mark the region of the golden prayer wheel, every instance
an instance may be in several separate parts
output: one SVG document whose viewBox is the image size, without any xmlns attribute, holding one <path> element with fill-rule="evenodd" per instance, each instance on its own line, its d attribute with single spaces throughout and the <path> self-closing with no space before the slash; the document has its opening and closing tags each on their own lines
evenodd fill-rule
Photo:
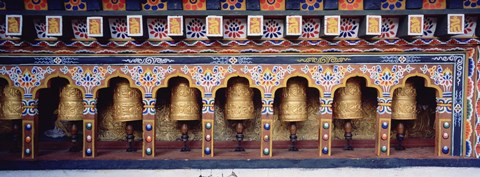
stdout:
<svg viewBox="0 0 480 177">
<path fill-rule="evenodd" d="M 128 82 L 119 82 L 114 89 L 113 103 L 114 109 L 113 119 L 120 122 L 142 120 L 142 114 L 143 108 L 142 110 L 141 96 L 138 91 L 130 87 Z"/>
<path fill-rule="evenodd" d="M 253 90 L 249 86 L 248 81 L 239 77 L 235 77 L 237 78 L 232 78 L 227 87 L 227 95 L 225 109 L 225 118 L 228 120 L 245 120 L 254 118 L 254 109 L 253 94 Z"/>
<path fill-rule="evenodd" d="M 200 111 L 200 107 L 198 103 L 198 94 L 194 89 L 189 87 L 188 81 L 184 80 L 176 82 L 172 88 L 171 95 L 170 115 L 172 120 L 181 121 L 200 120 L 201 116 Z"/>
<path fill-rule="evenodd" d="M 334 118 L 339 119 L 358 119 L 363 118 L 362 105 L 361 80 L 358 78 L 352 78 L 347 80 L 346 87 L 340 88 L 335 92 L 335 100 L 333 104 L 333 114 Z"/>
<path fill-rule="evenodd" d="M 62 90 L 60 94 L 60 101 L 58 111 L 58 119 L 62 121 L 75 121 L 82 120 L 83 118 L 83 113 L 84 107 L 83 105 L 82 94 L 80 90 L 70 85 L 66 85 Z"/>
<path fill-rule="evenodd" d="M 299 78 L 293 78 L 288 80 L 287 87 L 283 90 L 283 94 L 281 95 L 281 99 L 279 116 L 280 120 L 288 122 L 306 121 L 308 119 L 307 104 L 307 94 L 306 96 L 307 87 L 305 82 Z"/>
<path fill-rule="evenodd" d="M 23 109 L 21 92 L 17 89 L 11 86 L 8 86 L 3 89 L 3 97 L 1 101 L 1 111 L 2 115 L 0 119 L 6 120 L 10 120 L 21 119 L 22 117 L 22 113 Z"/>
<path fill-rule="evenodd" d="M 392 119 L 399 120 L 412 120 L 416 119 L 417 115 L 416 114 L 416 95 L 417 95 L 415 86 L 413 82 L 406 82 L 405 87 L 396 89 L 393 96 L 392 105 Z"/>
</svg>

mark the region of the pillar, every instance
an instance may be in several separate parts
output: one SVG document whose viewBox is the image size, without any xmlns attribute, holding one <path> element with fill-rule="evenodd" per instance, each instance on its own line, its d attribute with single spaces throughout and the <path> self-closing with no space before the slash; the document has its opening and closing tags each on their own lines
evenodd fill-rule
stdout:
<svg viewBox="0 0 480 177">
<path fill-rule="evenodd" d="M 448 98 L 444 97 L 443 98 L 437 97 L 436 99 L 437 105 L 436 109 L 435 126 L 435 154 L 438 156 L 444 156 L 442 157 L 450 156 L 451 152 L 452 142 L 451 138 L 452 132 L 452 98 Z"/>
<path fill-rule="evenodd" d="M 37 110 L 38 101 L 37 99 L 27 98 L 23 99 L 25 105 L 23 105 L 24 109 L 24 113 L 22 113 L 22 159 L 34 159 L 35 157 L 36 150 L 38 149 L 38 141 L 35 136 L 36 134 L 37 136 L 38 118 L 38 108 Z"/>
<path fill-rule="evenodd" d="M 206 95 L 202 100 L 203 105 L 202 106 L 202 137 L 203 135 L 202 142 L 202 157 L 213 157 L 214 155 L 214 103 L 214 99 L 215 98 L 210 95 Z"/>
<path fill-rule="evenodd" d="M 333 126 L 332 123 L 332 110 L 333 98 L 329 97 L 325 97 L 327 98 L 320 98 L 320 114 L 321 112 L 319 119 L 320 124 L 319 131 L 319 156 L 331 156 L 331 150 L 332 138 L 331 138 Z"/>
<path fill-rule="evenodd" d="M 377 97 L 378 104 L 376 114 L 376 138 L 375 151 L 377 156 L 382 157 L 388 157 L 390 154 L 390 141 L 391 123 L 391 119 L 392 111 L 391 106 L 392 102 L 392 98 L 386 97 Z"/>
<path fill-rule="evenodd" d="M 142 124 L 143 130 L 142 157 L 147 158 L 154 158 L 155 156 L 155 115 L 156 111 L 155 109 L 156 99 L 154 98 L 144 98 L 143 101 L 144 105 L 143 114 L 143 122 Z"/>
<path fill-rule="evenodd" d="M 273 140 L 272 134 L 273 126 L 272 121 L 273 123 L 273 98 L 266 98 L 262 100 L 261 123 L 262 128 L 261 126 L 260 140 L 261 144 L 260 153 L 261 157 L 272 157 L 272 138 Z"/>
<path fill-rule="evenodd" d="M 97 115 L 97 110 L 96 105 L 97 99 L 95 98 L 89 97 L 91 98 L 85 98 L 84 101 L 84 106 L 83 127 L 83 157 L 86 158 L 94 158 L 96 155 L 95 143 L 96 139 L 96 135 L 97 125 L 96 121 Z"/>
</svg>

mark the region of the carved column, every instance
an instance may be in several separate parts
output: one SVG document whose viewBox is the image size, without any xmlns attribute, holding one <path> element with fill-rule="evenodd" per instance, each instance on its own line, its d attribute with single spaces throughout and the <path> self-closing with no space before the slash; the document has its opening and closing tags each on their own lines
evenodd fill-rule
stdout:
<svg viewBox="0 0 480 177">
<path fill-rule="evenodd" d="M 376 138 L 375 151 L 377 156 L 382 157 L 386 157 L 390 155 L 390 143 L 391 121 L 391 117 L 392 111 L 391 106 L 392 102 L 392 98 L 386 97 L 378 97 L 377 99 L 378 103 L 376 117 Z"/>
<path fill-rule="evenodd" d="M 447 98 L 445 97 L 441 98 L 437 97 L 436 99 L 437 105 L 436 109 L 435 126 L 435 154 L 438 156 L 450 156 L 451 152 L 451 147 L 452 123 L 452 98 Z"/>
<path fill-rule="evenodd" d="M 96 151 L 95 146 L 97 125 L 96 123 L 97 113 L 96 102 L 97 102 L 96 98 L 88 97 L 83 100 L 84 104 L 83 128 L 83 157 L 86 158 L 94 158 L 96 155 Z"/>
<path fill-rule="evenodd" d="M 273 114 L 273 98 L 269 97 L 271 98 L 265 98 L 262 100 L 261 125 L 261 131 L 260 135 L 261 147 L 260 151 L 261 157 L 272 157 L 272 134 L 273 126 L 272 122 Z"/>
<path fill-rule="evenodd" d="M 27 98 L 23 100 L 24 103 L 23 108 L 24 106 L 24 111 L 22 115 L 22 129 L 23 133 L 22 144 L 22 159 L 34 159 L 35 157 L 35 153 L 38 148 L 38 142 L 35 136 L 36 135 L 37 135 L 38 130 L 36 129 L 38 126 L 38 111 L 37 107 L 38 103 L 38 100 L 30 98 Z"/>
<path fill-rule="evenodd" d="M 142 157 L 149 158 L 154 158 L 155 156 L 155 114 L 156 112 L 155 107 L 156 99 L 152 98 L 144 98 L 143 101 L 144 105 L 143 114 L 143 144 Z"/>
<path fill-rule="evenodd" d="M 209 95 L 204 95 L 206 96 L 202 98 L 202 136 L 203 134 L 202 143 L 202 157 L 213 157 L 214 155 L 214 130 L 213 132 L 214 126 L 214 98 Z"/>
<path fill-rule="evenodd" d="M 320 115 L 319 122 L 320 120 L 319 135 L 319 156 L 331 156 L 332 132 L 333 127 L 332 124 L 332 110 L 333 98 L 329 97 L 327 98 L 320 98 Z"/>
</svg>

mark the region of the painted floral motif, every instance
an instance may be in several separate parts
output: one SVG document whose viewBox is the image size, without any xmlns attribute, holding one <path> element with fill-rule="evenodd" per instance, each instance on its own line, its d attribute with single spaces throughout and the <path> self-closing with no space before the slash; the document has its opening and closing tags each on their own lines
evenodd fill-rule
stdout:
<svg viewBox="0 0 480 177">
<path fill-rule="evenodd" d="M 283 22 L 282 20 L 274 19 L 268 19 L 264 20 L 263 30 L 263 34 L 262 38 L 267 39 L 283 38 Z"/>
<path fill-rule="evenodd" d="M 452 89 L 453 81 L 453 73 L 450 68 L 445 68 L 445 69 L 440 65 L 436 65 L 429 68 L 427 65 L 425 65 L 421 68 L 420 68 L 423 73 L 425 74 L 429 73 L 430 77 L 434 82 L 433 84 L 437 85 L 441 85 L 443 87 L 443 91 L 451 93 Z"/>
<path fill-rule="evenodd" d="M 136 85 L 145 89 L 145 97 L 151 97 L 153 87 L 156 86 L 161 85 L 163 80 L 165 79 L 165 75 L 168 73 L 171 73 L 176 70 L 169 66 L 166 68 L 164 68 L 160 66 L 156 66 L 151 70 L 147 68 L 147 69 L 142 68 L 142 66 L 134 66 L 130 69 L 127 65 L 125 67 L 120 70 L 125 74 L 130 74 L 131 77 L 135 84 Z"/>
<path fill-rule="evenodd" d="M 369 73 L 371 78 L 374 80 L 374 84 L 382 87 L 384 94 L 389 92 L 391 87 L 391 86 L 398 85 L 401 79 L 405 76 L 405 72 L 409 73 L 415 69 L 409 65 L 404 66 L 400 65 L 394 65 L 390 68 L 382 68 L 382 66 L 378 65 L 370 67 L 370 69 L 366 64 L 359 69 L 364 73 Z"/>
<path fill-rule="evenodd" d="M 340 36 L 339 34 L 338 38 L 354 38 L 358 37 L 359 21 L 361 19 L 355 18 L 342 18 L 341 21 L 340 32 Z"/>
<path fill-rule="evenodd" d="M 431 17 L 425 17 L 424 24 L 424 28 L 422 37 L 434 37 L 434 35 L 436 28 L 437 22 L 437 18 Z"/>
<path fill-rule="evenodd" d="M 87 10 L 87 0 L 64 0 L 64 4 L 65 10 L 70 11 L 83 11 Z"/>
<path fill-rule="evenodd" d="M 423 9 L 445 9 L 446 7 L 446 0 L 423 0 Z"/>
<path fill-rule="evenodd" d="M 126 0 L 102 0 L 103 4 L 103 10 L 109 11 L 126 10 Z"/>
<path fill-rule="evenodd" d="M 398 31 L 398 27 L 399 19 L 397 18 L 382 18 L 381 35 L 376 37 L 383 38 L 392 38 L 396 37 L 397 31 Z"/>
<path fill-rule="evenodd" d="M 382 10 L 404 10 L 405 8 L 405 0 L 381 0 L 381 6 Z"/>
<path fill-rule="evenodd" d="M 89 39 L 89 37 L 87 33 L 87 27 L 86 20 L 73 19 L 72 22 L 72 27 L 74 35 L 76 39 Z"/>
<path fill-rule="evenodd" d="M 227 73 L 231 73 L 236 71 L 230 64 L 226 69 L 222 66 L 214 66 L 212 69 L 208 68 L 205 69 L 201 66 L 194 66 L 190 68 L 186 65 L 181 69 L 184 74 L 190 74 L 195 81 L 195 85 L 196 84 L 203 87 L 205 92 L 205 95 L 211 95 L 212 93 L 212 88 L 221 84 Z"/>
<path fill-rule="evenodd" d="M 463 8 L 480 8 L 480 0 L 464 0 L 463 6 L 465 7 Z"/>
<path fill-rule="evenodd" d="M 224 26 L 224 38 L 228 39 L 229 38 L 231 39 L 246 38 L 246 19 L 240 18 L 234 18 L 229 19 L 225 19 Z"/>
<path fill-rule="evenodd" d="M 320 30 L 320 19 L 318 18 L 303 18 L 302 21 L 303 19 L 302 36 L 301 34 L 300 38 L 319 38 Z"/>
<path fill-rule="evenodd" d="M 206 10 L 206 0 L 183 0 L 183 10 Z"/>
<path fill-rule="evenodd" d="M 93 97 L 93 88 L 101 85 L 106 76 L 111 74 L 116 70 L 110 66 L 108 66 L 105 68 L 101 66 L 95 66 L 91 69 L 87 68 L 85 69 L 81 67 L 83 66 L 76 66 L 69 68 L 65 65 L 64 67 L 59 70 L 64 74 L 70 74 L 71 78 L 75 81 L 75 85 L 81 86 L 84 87 L 86 94 L 85 92 L 85 97 L 89 98 Z"/>
<path fill-rule="evenodd" d="M 167 1 L 169 0 L 142 0 L 142 9 L 145 10 L 154 10 L 152 11 L 161 10 L 166 10 L 167 8 Z"/>
<path fill-rule="evenodd" d="M 6 10 L 6 2 L 4 0 L 0 0 L 0 10 Z"/>
<path fill-rule="evenodd" d="M 42 81 L 45 77 L 46 74 L 50 74 L 54 72 L 56 70 L 49 67 L 43 68 L 38 66 L 34 66 L 30 68 L 23 70 L 19 67 L 18 66 L 14 66 L 9 69 L 7 69 L 5 65 L 0 70 L 0 74 L 4 75 L 8 75 L 14 84 L 14 86 L 19 87 L 24 89 L 24 96 L 27 98 L 31 98 L 33 89 L 41 85 Z"/>
<path fill-rule="evenodd" d="M 274 10 L 285 10 L 285 0 L 260 0 L 260 4 L 261 10 L 265 11 Z"/>
<path fill-rule="evenodd" d="M 285 77 L 285 73 L 291 74 L 291 73 L 296 70 L 289 65 L 285 68 L 281 66 L 275 66 L 270 69 L 271 68 L 261 68 L 263 67 L 258 65 L 251 68 L 250 68 L 246 65 L 245 67 L 241 69 L 245 74 L 250 73 L 251 77 L 255 81 L 255 85 L 263 87 L 265 92 L 264 94 L 269 98 L 272 94 L 272 88 L 279 85 Z"/>
<path fill-rule="evenodd" d="M 37 35 L 37 39 L 53 39 L 55 38 L 46 35 L 46 26 L 45 19 L 34 19 L 34 27 Z"/>
<path fill-rule="evenodd" d="M 14 37 L 7 35 L 6 34 L 6 29 L 5 25 L 4 20 L 1 20 L 0 18 L 0 39 L 14 39 Z"/>
<path fill-rule="evenodd" d="M 111 38 L 116 39 L 130 39 L 132 38 L 128 37 L 127 30 L 127 26 L 126 19 L 124 18 L 110 18 L 109 20 L 109 24 L 110 28 Z"/>
<path fill-rule="evenodd" d="M 24 1 L 25 9 L 28 10 L 48 10 L 47 0 L 22 0 Z"/>
<path fill-rule="evenodd" d="M 322 10 L 323 8 L 323 0 L 300 0 L 300 9 L 302 10 L 306 10 L 310 11 L 315 10 Z"/>
<path fill-rule="evenodd" d="M 206 30 L 205 19 L 195 18 L 188 18 L 184 21 L 186 21 L 186 30 L 187 38 L 205 38 L 206 36 Z"/>
<path fill-rule="evenodd" d="M 363 10 L 363 0 L 339 0 L 339 10 Z"/>
<path fill-rule="evenodd" d="M 454 36 L 461 37 L 473 37 L 475 34 L 475 30 L 477 26 L 477 18 L 479 17 L 473 16 L 467 16 L 465 17 L 464 34 L 456 35 Z"/>
<path fill-rule="evenodd" d="M 222 10 L 245 10 L 246 8 L 246 0 L 221 0 L 221 6 Z"/>
<path fill-rule="evenodd" d="M 340 65 L 334 65 L 333 67 L 325 66 L 325 68 L 321 65 L 312 66 L 306 65 L 302 69 L 302 71 L 306 74 L 310 74 L 313 80 L 314 79 L 316 85 L 324 86 L 324 91 L 326 95 L 330 95 L 332 90 L 333 86 L 341 84 L 341 82 L 344 77 L 347 73 L 350 73 L 355 69 L 349 65 L 348 66 Z"/>
<path fill-rule="evenodd" d="M 148 30 L 149 38 L 152 39 L 171 39 L 167 36 L 168 32 L 168 25 L 166 19 L 150 18 L 148 18 L 147 21 Z"/>
</svg>

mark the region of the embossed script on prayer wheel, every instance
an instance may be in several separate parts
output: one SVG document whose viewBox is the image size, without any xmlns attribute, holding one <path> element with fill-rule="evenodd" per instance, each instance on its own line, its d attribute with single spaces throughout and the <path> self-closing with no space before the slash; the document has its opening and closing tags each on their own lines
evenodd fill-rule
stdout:
<svg viewBox="0 0 480 177">
<path fill-rule="evenodd" d="M 181 81 L 176 82 L 172 88 L 171 95 L 170 116 L 172 120 L 180 121 L 195 120 L 200 120 L 201 115 L 200 114 L 200 107 L 198 103 L 198 94 L 194 89 L 189 87 L 188 81 L 184 80 L 179 80 Z"/>
<path fill-rule="evenodd" d="M 82 95 L 81 91 L 74 87 L 70 85 L 66 85 L 62 90 L 60 94 L 60 101 L 58 111 L 58 118 L 63 121 L 75 121 L 82 120 L 83 118 L 83 112 L 84 108 L 82 99 Z"/>
<path fill-rule="evenodd" d="M 253 90 L 249 86 L 247 79 L 237 78 L 232 78 L 227 87 L 227 95 L 225 109 L 225 118 L 228 120 L 240 120 L 253 119 L 254 117 Z"/>
<path fill-rule="evenodd" d="M 412 120 L 416 119 L 417 115 L 416 114 L 416 94 L 416 89 L 414 83 L 410 82 L 407 81 L 407 82 L 403 88 L 399 88 L 395 90 L 392 102 L 392 119 L 401 120 Z"/>
<path fill-rule="evenodd" d="M 346 87 L 338 89 L 335 93 L 335 100 L 333 106 L 333 114 L 334 118 L 339 119 L 358 119 L 363 118 L 362 106 L 362 102 L 361 83 L 359 78 L 352 78 L 347 80 Z"/>
<path fill-rule="evenodd" d="M 21 119 L 22 117 L 22 113 L 23 109 L 21 92 L 13 87 L 9 86 L 8 86 L 3 89 L 3 96 L 1 102 L 1 109 L 2 115 L 0 119 L 7 120 Z"/>
<path fill-rule="evenodd" d="M 306 84 L 302 79 L 298 78 L 293 78 L 288 80 L 287 86 L 283 91 L 281 98 L 280 109 L 279 116 L 280 120 L 288 122 L 305 121 L 308 119 L 307 104 L 307 97 L 306 92 L 307 88 Z"/>
<path fill-rule="evenodd" d="M 140 100 L 141 98 L 140 94 L 136 90 L 131 88 L 127 82 L 119 82 L 114 89 L 113 104 L 114 108 L 114 112 L 113 116 L 115 121 L 123 122 L 125 121 L 129 121 L 142 120 L 142 104 Z"/>
</svg>

